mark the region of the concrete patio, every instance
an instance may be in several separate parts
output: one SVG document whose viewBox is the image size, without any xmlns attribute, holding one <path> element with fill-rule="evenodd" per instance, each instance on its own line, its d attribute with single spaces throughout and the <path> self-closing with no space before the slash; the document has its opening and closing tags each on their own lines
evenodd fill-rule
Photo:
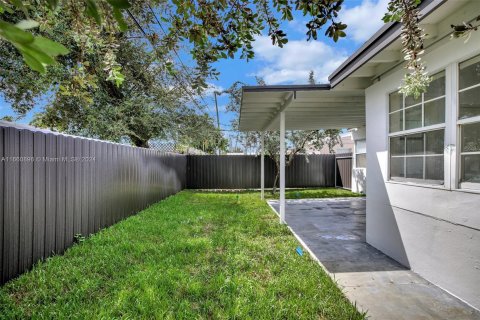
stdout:
<svg viewBox="0 0 480 320">
<path fill-rule="evenodd" d="M 360 310 L 368 311 L 370 319 L 480 319 L 480 312 L 406 268 L 373 247 L 366 243 L 365 232 L 365 198 L 349 198 L 347 199 L 322 199 L 286 200 L 286 222 L 305 247 L 343 288 L 346 295 L 351 301 L 356 303 Z M 270 199 L 269 204 L 279 213 L 279 201 Z"/>
</svg>

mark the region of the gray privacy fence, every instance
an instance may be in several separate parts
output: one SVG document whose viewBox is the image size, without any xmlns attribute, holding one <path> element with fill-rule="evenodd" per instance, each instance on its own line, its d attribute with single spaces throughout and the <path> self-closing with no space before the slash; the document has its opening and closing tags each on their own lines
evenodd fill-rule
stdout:
<svg viewBox="0 0 480 320">
<path fill-rule="evenodd" d="M 37 261 L 56 253 L 61 253 L 74 242 L 75 234 L 89 235 L 137 212 L 151 204 L 179 191 L 186 186 L 186 156 L 178 155 L 166 155 L 153 150 L 132 147 L 106 142 L 27 129 L 0 124 L 0 282 L 2 283 L 30 268 Z"/>
<path fill-rule="evenodd" d="M 187 159 L 187 188 L 194 189 L 235 189 L 260 188 L 260 180 L 261 160 L 260 156 L 248 155 L 226 155 L 222 156 L 208 155 L 190 155 Z M 286 167 L 286 187 L 335 187 L 335 155 L 323 154 L 321 155 L 309 155 L 308 160 L 302 155 L 297 155 L 290 166 Z M 272 159 L 265 157 L 265 186 L 270 189 L 273 185 L 275 170 L 275 165 Z"/>
<path fill-rule="evenodd" d="M 336 167 L 337 165 L 336 175 L 335 186 L 344 188 L 348 189 L 352 189 L 352 170 L 353 166 L 352 153 L 348 153 L 344 154 L 336 154 Z"/>
</svg>

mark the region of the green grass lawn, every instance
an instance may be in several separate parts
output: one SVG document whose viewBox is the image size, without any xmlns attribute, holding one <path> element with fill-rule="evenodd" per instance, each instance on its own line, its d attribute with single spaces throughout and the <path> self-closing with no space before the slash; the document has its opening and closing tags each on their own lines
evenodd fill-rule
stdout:
<svg viewBox="0 0 480 320">
<path fill-rule="evenodd" d="M 0 288 L 0 317 L 7 319 L 109 319 L 113 318 L 140 319 L 362 319 L 363 315 L 359 314 L 321 267 L 307 255 L 299 256 L 294 250 L 299 244 L 284 225 L 278 224 L 278 218 L 264 202 L 259 200 L 259 193 L 215 193 L 183 191 L 93 236 L 67 250 L 63 256 L 56 256 L 36 265 L 34 269 Z"/>
<path fill-rule="evenodd" d="M 364 194 L 356 193 L 349 190 L 338 188 L 312 188 L 308 189 L 287 189 L 285 192 L 286 199 L 294 199 L 317 198 L 325 198 L 348 197 L 361 197 L 365 196 Z M 266 190 L 265 197 L 267 199 L 279 199 L 279 194 L 278 190 L 273 196 L 270 191 L 271 190 Z"/>
</svg>

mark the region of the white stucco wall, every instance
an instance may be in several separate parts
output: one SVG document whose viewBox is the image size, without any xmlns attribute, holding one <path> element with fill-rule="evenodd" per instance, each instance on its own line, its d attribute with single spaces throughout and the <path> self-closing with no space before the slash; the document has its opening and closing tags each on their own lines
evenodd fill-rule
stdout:
<svg viewBox="0 0 480 320">
<path fill-rule="evenodd" d="M 366 90 L 366 121 L 368 187 L 367 200 L 367 242 L 416 272 L 428 280 L 450 292 L 480 310 L 480 193 L 458 190 L 456 184 L 446 180 L 446 187 L 430 187 L 406 183 L 388 182 L 388 94 L 398 88 L 404 73 L 403 69 L 399 69 L 394 72 L 381 78 L 381 80 Z M 456 71 L 450 64 L 480 53 L 480 31 L 475 33 L 467 44 L 460 40 L 450 40 L 425 56 L 424 60 L 432 73 L 446 68 L 447 80 L 447 114 L 446 145 L 451 144 L 456 145 L 455 132 L 447 127 L 454 119 L 448 114 L 449 106 L 456 102 L 450 91 L 449 79 L 454 79 Z M 446 156 L 452 162 L 447 162 L 446 173 L 452 168 L 452 180 L 455 181 L 455 147 L 453 155 L 446 151 Z"/>
</svg>

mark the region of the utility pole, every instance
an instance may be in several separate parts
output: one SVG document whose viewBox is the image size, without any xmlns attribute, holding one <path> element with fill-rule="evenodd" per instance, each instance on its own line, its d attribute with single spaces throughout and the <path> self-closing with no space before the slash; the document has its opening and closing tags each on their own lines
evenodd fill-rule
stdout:
<svg viewBox="0 0 480 320">
<path fill-rule="evenodd" d="M 217 126 L 220 131 L 220 127 L 219 114 L 217 100 L 217 95 L 221 95 L 223 93 L 216 91 L 214 91 L 214 96 L 216 112 L 217 122 Z"/>
</svg>

